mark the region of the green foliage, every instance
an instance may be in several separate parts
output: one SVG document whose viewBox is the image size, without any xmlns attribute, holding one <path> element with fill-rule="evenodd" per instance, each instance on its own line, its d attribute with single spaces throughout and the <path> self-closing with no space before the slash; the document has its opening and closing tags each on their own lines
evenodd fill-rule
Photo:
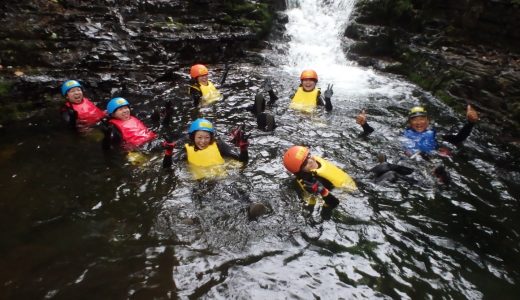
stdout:
<svg viewBox="0 0 520 300">
<path fill-rule="evenodd" d="M 264 3 L 255 3 L 244 0 L 227 0 L 223 3 L 228 14 L 220 19 L 224 22 L 232 25 L 248 27 L 254 29 L 259 34 L 263 34 L 268 32 L 272 24 L 272 15 L 269 10 L 269 6 Z"/>
<path fill-rule="evenodd" d="M 409 12 L 413 9 L 413 6 L 410 0 L 397 0 L 392 7 L 393 7 L 393 11 L 397 16 L 401 16 Z M 394 2 L 392 1 L 387 1 L 390 2 Z"/>
<path fill-rule="evenodd" d="M 11 87 L 11 83 L 9 82 L 3 81 L 1 78 L 0 80 L 0 95 L 1 97 L 5 97 L 9 92 Z"/>
</svg>

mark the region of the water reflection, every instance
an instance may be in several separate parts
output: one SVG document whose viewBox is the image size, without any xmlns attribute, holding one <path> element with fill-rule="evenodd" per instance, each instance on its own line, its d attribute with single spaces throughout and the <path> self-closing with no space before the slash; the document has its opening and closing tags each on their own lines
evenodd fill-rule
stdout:
<svg viewBox="0 0 520 300">
<path fill-rule="evenodd" d="M 520 190 L 519 149 L 497 143 L 493 130 L 477 126 L 461 153 L 445 163 L 454 177 L 451 189 L 440 189 L 432 185 L 412 186 L 405 182 L 375 185 L 366 171 L 376 164 L 376 154 L 383 151 L 391 160 L 398 160 L 400 151 L 399 138 L 408 108 L 418 103 L 426 104 L 440 128 L 459 123 L 462 116 L 425 92 L 397 79 L 354 67 L 348 83 L 335 74 L 323 80 L 335 83 L 334 111 L 308 116 L 287 110 L 288 97 L 295 87 L 299 65 L 258 66 L 245 63 L 235 63 L 223 91 L 228 98 L 202 113 L 215 118 L 218 132 L 223 136 L 239 122 L 244 122 L 251 133 L 251 160 L 246 168 L 237 170 L 224 180 L 194 182 L 183 164 L 170 171 L 161 170 L 159 154 L 151 154 L 148 163 L 140 167 L 129 164 L 121 157 L 104 155 L 97 141 L 72 135 L 54 121 L 55 111 L 46 111 L 41 119 L 3 132 L 0 152 L 1 258 L 2 298 L 20 299 L 93 297 L 102 299 L 137 298 L 295 298 L 299 299 L 320 298 L 482 298 L 499 294 L 508 299 L 520 294 L 518 266 L 520 262 L 518 204 Z M 308 217 L 304 212 L 291 178 L 280 163 L 283 152 L 293 144 L 309 145 L 312 151 L 342 165 L 358 183 L 360 191 L 354 194 L 340 193 L 341 202 L 330 221 L 321 223 L 317 213 Z M 266 74 L 271 74 L 280 99 L 271 112 L 276 116 L 279 126 L 272 135 L 255 129 L 255 119 L 246 111 Z M 181 133 L 196 113 L 181 88 L 174 89 L 164 86 L 164 98 L 175 102 L 175 114 L 169 127 L 160 130 Z M 358 137 L 361 130 L 353 119 L 361 108 L 367 108 L 376 131 L 368 140 Z M 269 213 L 251 222 L 245 212 L 251 202 L 262 202 L 269 208 Z M 151 101 L 137 105 L 136 110 L 148 113 L 164 99 L 153 96 Z M 418 167 L 418 176 L 426 178 L 430 169 Z M 132 91 L 150 93 L 133 82 Z M 266 52 L 266 58 L 275 62 L 282 59 Z"/>
</svg>

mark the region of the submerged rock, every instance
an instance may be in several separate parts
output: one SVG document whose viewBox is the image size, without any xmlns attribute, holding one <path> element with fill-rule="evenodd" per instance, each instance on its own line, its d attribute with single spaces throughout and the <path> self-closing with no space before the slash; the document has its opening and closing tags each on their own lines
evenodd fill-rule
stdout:
<svg viewBox="0 0 520 300">
<path fill-rule="evenodd" d="M 251 203 L 248 208 L 248 216 L 250 220 L 253 220 L 258 218 L 259 217 L 268 213 L 268 208 L 264 204 L 256 202 L 252 203 Z"/>
</svg>

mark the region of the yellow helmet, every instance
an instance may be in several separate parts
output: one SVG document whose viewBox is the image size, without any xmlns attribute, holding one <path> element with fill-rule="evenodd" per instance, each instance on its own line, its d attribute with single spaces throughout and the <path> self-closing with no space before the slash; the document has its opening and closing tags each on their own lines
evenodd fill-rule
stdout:
<svg viewBox="0 0 520 300">
<path fill-rule="evenodd" d="M 419 116 L 427 116 L 427 112 L 424 107 L 420 106 L 416 106 L 411 109 L 410 110 L 408 116 L 409 119 Z"/>
</svg>

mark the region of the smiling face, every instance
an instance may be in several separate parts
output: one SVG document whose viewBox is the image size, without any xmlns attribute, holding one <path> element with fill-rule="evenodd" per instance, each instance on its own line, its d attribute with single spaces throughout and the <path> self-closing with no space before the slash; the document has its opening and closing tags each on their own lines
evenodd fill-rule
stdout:
<svg viewBox="0 0 520 300">
<path fill-rule="evenodd" d="M 429 120 L 427 116 L 418 116 L 411 118 L 409 121 L 410 128 L 417 132 L 423 132 L 428 128 L 429 124 Z"/>
<path fill-rule="evenodd" d="M 82 102 L 83 97 L 83 93 L 80 87 L 75 87 L 68 90 L 66 95 L 66 99 L 70 102 L 74 104 L 78 104 Z"/>
<path fill-rule="evenodd" d="M 309 92 L 313 90 L 316 86 L 316 81 L 313 79 L 305 79 L 301 81 L 301 84 L 304 91 Z"/>
<path fill-rule="evenodd" d="M 311 156 L 309 156 L 304 162 L 302 165 L 301 171 L 305 172 L 309 172 L 311 171 L 319 168 L 319 166 L 315 159 Z"/>
<path fill-rule="evenodd" d="M 127 106 L 121 106 L 123 107 L 119 107 L 112 115 L 113 118 L 118 119 L 122 121 L 126 121 L 126 120 L 130 119 L 131 114 L 130 113 L 130 108 Z"/>
<path fill-rule="evenodd" d="M 194 141 L 195 145 L 199 150 L 203 150 L 207 148 L 210 144 L 212 139 L 211 140 L 211 135 L 210 133 L 206 131 L 199 130 L 195 132 L 194 137 Z"/>
<path fill-rule="evenodd" d="M 198 77 L 197 76 L 197 80 L 199 84 L 207 86 L 208 84 L 208 75 L 202 75 Z"/>
</svg>

